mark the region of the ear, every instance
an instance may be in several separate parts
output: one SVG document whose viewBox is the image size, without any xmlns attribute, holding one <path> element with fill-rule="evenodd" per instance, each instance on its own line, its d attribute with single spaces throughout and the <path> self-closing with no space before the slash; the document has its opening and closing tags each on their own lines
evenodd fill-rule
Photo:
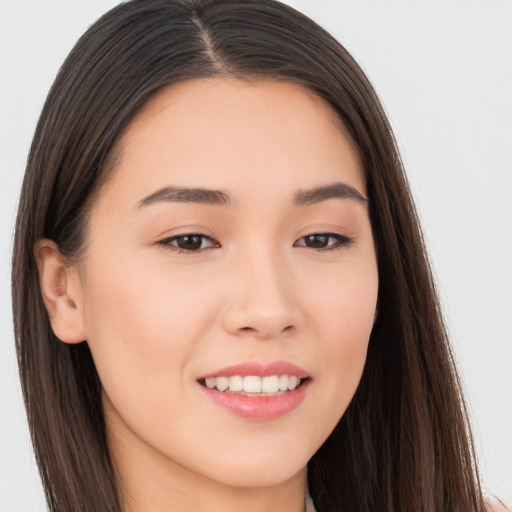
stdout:
<svg viewBox="0 0 512 512">
<path fill-rule="evenodd" d="M 83 311 L 83 293 L 78 271 L 75 266 L 66 263 L 60 253 L 56 243 L 48 239 L 42 239 L 37 241 L 34 247 L 34 255 L 37 263 L 42 297 L 48 312 L 52 329 L 57 337 L 65 343 L 74 344 L 82 342 L 86 339 L 85 326 Z"/>
</svg>

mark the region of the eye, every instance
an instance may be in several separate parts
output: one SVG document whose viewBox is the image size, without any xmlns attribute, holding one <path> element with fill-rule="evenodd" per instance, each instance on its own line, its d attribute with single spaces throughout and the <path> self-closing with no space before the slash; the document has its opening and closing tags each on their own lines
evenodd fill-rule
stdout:
<svg viewBox="0 0 512 512">
<path fill-rule="evenodd" d="M 203 234 L 193 233 L 170 237 L 159 241 L 158 244 L 175 251 L 192 253 L 195 252 L 199 252 L 202 250 L 215 247 L 219 247 L 219 244 L 214 239 Z"/>
<path fill-rule="evenodd" d="M 348 246 L 353 242 L 352 238 L 342 235 L 334 233 L 314 233 L 303 237 L 293 244 L 296 246 L 302 246 L 318 250 L 330 250 L 337 249 Z"/>
</svg>

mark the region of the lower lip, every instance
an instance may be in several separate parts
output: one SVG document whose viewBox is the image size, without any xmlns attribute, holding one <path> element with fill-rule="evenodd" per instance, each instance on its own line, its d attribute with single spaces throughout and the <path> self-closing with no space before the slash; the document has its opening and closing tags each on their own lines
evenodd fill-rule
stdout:
<svg viewBox="0 0 512 512">
<path fill-rule="evenodd" d="M 217 391 L 203 386 L 199 384 L 203 392 L 218 405 L 227 409 L 237 415 L 252 420 L 270 420 L 278 418 L 288 413 L 299 406 L 305 397 L 310 380 L 309 379 L 299 387 L 292 391 L 287 392 L 281 395 L 271 396 L 247 396 Z"/>
</svg>

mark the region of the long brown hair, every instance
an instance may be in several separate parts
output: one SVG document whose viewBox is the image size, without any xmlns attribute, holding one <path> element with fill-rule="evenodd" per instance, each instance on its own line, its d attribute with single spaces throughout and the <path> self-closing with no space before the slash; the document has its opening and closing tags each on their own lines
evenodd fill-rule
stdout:
<svg viewBox="0 0 512 512">
<path fill-rule="evenodd" d="M 363 164 L 370 203 L 370 216 L 378 257 L 379 280 L 378 315 L 371 337 L 365 369 L 358 390 L 338 426 L 308 464 L 309 489 L 319 511 L 421 511 L 480 512 L 484 509 L 465 408 L 416 214 L 393 135 L 378 98 L 364 73 L 344 48 L 313 21 L 289 7 L 272 0 L 132 0 L 109 11 L 83 35 L 64 63 L 45 102 L 31 147 L 18 212 L 13 259 L 12 287 L 15 330 L 21 380 L 33 442 L 50 512 L 121 511 L 107 443 L 101 399 L 101 386 L 87 343 L 72 345 L 61 343 L 52 332 L 40 290 L 33 248 L 35 241 L 43 237 L 52 238 L 66 257 L 77 260 L 87 241 L 87 213 L 97 191 L 115 165 L 112 148 L 134 115 L 159 89 L 185 80 L 222 75 L 245 79 L 260 75 L 302 85 L 329 102 L 350 134 Z"/>
</svg>

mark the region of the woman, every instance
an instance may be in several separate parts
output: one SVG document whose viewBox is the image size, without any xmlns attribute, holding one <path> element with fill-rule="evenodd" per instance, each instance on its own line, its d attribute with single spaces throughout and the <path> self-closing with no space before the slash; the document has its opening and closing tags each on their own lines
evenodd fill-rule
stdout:
<svg viewBox="0 0 512 512">
<path fill-rule="evenodd" d="M 133 1 L 116 7 L 88 30 L 67 59 L 49 95 L 34 138 L 20 202 L 13 262 L 15 326 L 22 382 L 35 449 L 51 510 L 304 510 L 308 488 L 317 510 L 484 510 L 463 403 L 414 209 L 387 119 L 369 82 L 348 53 L 316 24 L 290 8 L 271 1 Z"/>
</svg>

